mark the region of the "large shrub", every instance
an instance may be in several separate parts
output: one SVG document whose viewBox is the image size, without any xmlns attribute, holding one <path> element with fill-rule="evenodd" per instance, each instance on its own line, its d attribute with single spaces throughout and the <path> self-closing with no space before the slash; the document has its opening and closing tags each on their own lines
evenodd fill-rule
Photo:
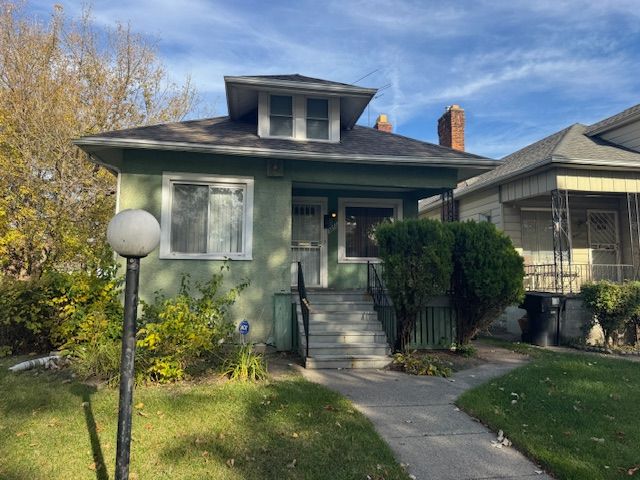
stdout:
<svg viewBox="0 0 640 480">
<path fill-rule="evenodd" d="M 43 353 L 55 348 L 62 348 L 67 341 L 80 333 L 87 323 L 119 324 L 122 317 L 122 308 L 119 297 L 120 285 L 114 274 L 114 270 L 110 270 L 98 275 L 81 272 L 68 273 L 48 272 L 40 277 L 29 280 L 18 280 L 8 277 L 0 278 L 0 346 L 16 354 L 34 352 Z"/>
<path fill-rule="evenodd" d="M 613 341 L 613 336 L 623 328 L 628 320 L 634 315 L 638 313 L 638 306 L 636 303 L 640 297 L 637 296 L 637 286 L 616 284 L 608 281 L 599 281 L 601 282 L 586 284 L 582 286 L 581 291 L 584 303 L 591 311 L 593 315 L 591 326 L 598 324 L 602 328 L 605 345 L 609 345 Z"/>
<path fill-rule="evenodd" d="M 497 230 L 493 224 L 486 222 L 456 222 L 445 224 L 454 237 L 453 254 L 453 289 L 458 321 L 457 326 L 458 344 L 465 345 L 480 331 L 488 327 L 491 323 L 507 306 L 520 301 L 524 293 L 523 284 L 524 269 L 522 257 L 515 250 L 510 239 L 503 233 Z"/>
<path fill-rule="evenodd" d="M 380 249 L 380 256 L 384 263 L 384 280 L 395 309 L 398 322 L 396 349 L 401 350 L 407 345 L 418 314 L 434 296 L 444 293 L 449 287 L 453 266 L 451 258 L 452 235 L 438 220 L 418 219 L 382 224 L 377 227 L 376 236 Z"/>
</svg>

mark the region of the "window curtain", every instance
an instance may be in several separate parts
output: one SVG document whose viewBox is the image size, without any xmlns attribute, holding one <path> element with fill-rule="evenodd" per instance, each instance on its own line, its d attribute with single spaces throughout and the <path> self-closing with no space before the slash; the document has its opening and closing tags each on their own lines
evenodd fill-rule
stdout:
<svg viewBox="0 0 640 480">
<path fill-rule="evenodd" d="M 388 208 L 372 207 L 346 207 L 345 210 L 345 248 L 347 257 L 356 257 L 375 258 L 379 256 L 379 249 L 374 235 L 376 226 L 381 223 L 387 221 L 392 221 L 394 217 L 394 209 L 390 207 Z"/>
<path fill-rule="evenodd" d="M 196 185 L 174 184 L 171 211 L 171 251 L 182 253 L 207 253 L 206 236 L 208 220 L 208 205 L 209 187 L 205 185 Z"/>
<path fill-rule="evenodd" d="M 526 264 L 550 264 L 554 262 L 553 247 L 553 230 L 552 215 L 550 211 L 530 211 L 524 210 L 521 213 L 522 225 L 522 238 L 523 254 Z"/>
<path fill-rule="evenodd" d="M 171 251 L 179 253 L 241 253 L 243 249 L 244 199 L 244 189 L 240 187 L 174 184 L 173 191 L 171 217 Z"/>
<path fill-rule="evenodd" d="M 212 186 L 210 192 L 210 217 L 209 240 L 209 251 L 217 253 L 240 253 L 243 249 L 243 223 L 244 201 L 244 189 L 235 187 L 231 188 L 225 187 Z"/>
</svg>

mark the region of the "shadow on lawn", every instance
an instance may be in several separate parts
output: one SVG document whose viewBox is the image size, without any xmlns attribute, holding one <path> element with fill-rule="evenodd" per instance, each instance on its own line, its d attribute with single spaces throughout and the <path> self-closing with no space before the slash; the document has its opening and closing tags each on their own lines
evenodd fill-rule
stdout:
<svg viewBox="0 0 640 480">
<path fill-rule="evenodd" d="M 96 387 L 79 384 L 74 384 L 71 388 L 71 392 L 81 398 L 87 430 L 91 446 L 92 454 L 95 464 L 96 480 L 108 480 L 109 478 L 98 434 L 96 421 L 93 412 L 91 400 L 91 396 L 97 391 Z"/>
</svg>

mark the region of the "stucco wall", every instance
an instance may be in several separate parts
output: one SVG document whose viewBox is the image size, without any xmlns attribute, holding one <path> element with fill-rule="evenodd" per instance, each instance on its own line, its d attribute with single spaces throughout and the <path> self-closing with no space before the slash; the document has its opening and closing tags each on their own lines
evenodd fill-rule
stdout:
<svg viewBox="0 0 640 480">
<path fill-rule="evenodd" d="M 255 180 L 253 215 L 253 261 L 229 261 L 230 270 L 226 275 L 226 285 L 231 286 L 247 278 L 252 283 L 241 295 L 231 313 L 232 320 L 239 321 L 246 317 L 251 323 L 251 341 L 266 341 L 273 337 L 273 295 L 278 292 L 290 290 L 291 181 L 286 178 L 278 177 L 267 177 L 265 161 L 257 159 L 233 158 L 187 153 L 140 151 L 126 152 L 120 187 L 120 208 L 144 208 L 160 219 L 161 215 L 162 171 L 228 175 L 254 176 Z M 189 260 L 159 259 L 157 250 L 142 261 L 140 287 L 140 295 L 143 300 L 152 300 L 154 291 L 162 289 L 167 295 L 176 293 L 182 273 L 189 273 L 194 280 L 205 280 L 212 274 L 220 271 L 223 262 L 212 260 Z"/>
<path fill-rule="evenodd" d="M 252 261 L 237 260 L 229 262 L 230 271 L 226 275 L 225 286 L 232 286 L 247 278 L 252 283 L 241 295 L 231 312 L 231 319 L 236 322 L 246 318 L 251 322 L 250 342 L 273 342 L 277 336 L 274 330 L 274 294 L 290 291 L 291 273 L 291 195 L 327 197 L 329 210 L 338 210 L 338 198 L 350 197 L 365 198 L 403 198 L 403 218 L 417 217 L 417 198 L 429 193 L 431 188 L 454 185 L 456 177 L 452 171 L 428 168 L 333 164 L 289 161 L 284 162 L 284 175 L 279 177 L 267 177 L 267 160 L 183 152 L 146 151 L 128 150 L 124 154 L 120 183 L 119 209 L 142 208 L 161 218 L 163 172 L 199 173 L 207 175 L 250 176 L 254 178 L 253 231 Z M 160 259 L 157 250 L 142 261 L 140 295 L 143 300 L 151 301 L 155 291 L 162 290 L 167 296 L 177 292 L 182 274 L 189 273 L 194 280 L 204 281 L 212 274 L 219 271 L 224 262 L 216 260 L 190 260 Z M 366 283 L 366 264 L 341 264 L 337 263 L 338 233 L 335 229 L 328 236 L 328 279 L 330 288 L 363 288 Z M 378 190 L 387 187 L 416 189 L 409 193 L 405 191 L 385 192 Z M 279 319 L 278 325 L 286 324 L 287 320 Z"/>
</svg>

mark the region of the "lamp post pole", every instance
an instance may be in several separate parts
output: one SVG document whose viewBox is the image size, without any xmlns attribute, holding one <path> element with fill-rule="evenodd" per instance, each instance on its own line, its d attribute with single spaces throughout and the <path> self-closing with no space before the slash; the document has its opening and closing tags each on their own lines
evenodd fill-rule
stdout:
<svg viewBox="0 0 640 480">
<path fill-rule="evenodd" d="M 108 226 L 107 233 L 107 241 L 117 253 L 126 258 L 125 294 L 120 373 L 119 404 L 115 480 L 128 480 L 129 474 L 133 395 L 135 376 L 135 368 L 136 326 L 137 315 L 140 259 L 146 256 L 158 246 L 160 238 L 160 227 L 156 219 L 149 213 L 143 210 L 124 210 L 113 217 Z"/>
<path fill-rule="evenodd" d="M 135 361 L 136 331 L 140 257 L 128 257 L 126 261 L 125 299 L 120 372 L 119 406 L 115 480 L 127 480 L 129 476 L 130 446 L 132 418 L 133 391 L 135 378 L 134 365 Z"/>
</svg>

